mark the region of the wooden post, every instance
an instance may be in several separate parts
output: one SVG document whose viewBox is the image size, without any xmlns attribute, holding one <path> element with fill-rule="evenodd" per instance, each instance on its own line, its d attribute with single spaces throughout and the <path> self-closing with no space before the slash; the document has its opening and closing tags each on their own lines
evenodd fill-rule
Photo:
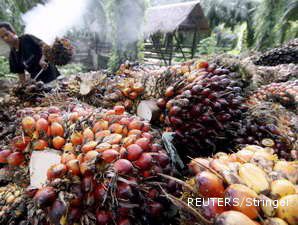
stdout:
<svg viewBox="0 0 298 225">
<path fill-rule="evenodd" d="M 192 54 L 191 52 L 191 58 L 193 59 L 195 55 L 197 46 L 197 39 L 196 41 L 197 37 L 197 31 L 196 29 L 193 35 L 192 52 L 191 50 Z"/>
</svg>

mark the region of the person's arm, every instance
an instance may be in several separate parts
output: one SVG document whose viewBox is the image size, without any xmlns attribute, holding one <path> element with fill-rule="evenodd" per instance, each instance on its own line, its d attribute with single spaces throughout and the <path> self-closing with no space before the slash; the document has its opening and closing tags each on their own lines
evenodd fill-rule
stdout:
<svg viewBox="0 0 298 225">
<path fill-rule="evenodd" d="M 18 74 L 20 83 L 23 84 L 26 82 L 26 74 L 24 73 L 20 73 Z"/>
</svg>

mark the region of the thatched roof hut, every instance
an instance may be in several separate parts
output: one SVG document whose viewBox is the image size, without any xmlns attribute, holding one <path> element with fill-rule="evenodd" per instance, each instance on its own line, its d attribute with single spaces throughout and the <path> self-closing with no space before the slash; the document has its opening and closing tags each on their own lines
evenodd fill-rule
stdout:
<svg viewBox="0 0 298 225">
<path fill-rule="evenodd" d="M 188 2 L 182 3 L 165 5 L 153 7 L 149 8 L 146 13 L 146 20 L 144 30 L 144 35 L 149 36 L 159 32 L 162 33 L 166 33 L 173 32 L 177 30 L 181 30 L 185 31 L 192 30 L 196 30 L 201 33 L 208 33 L 210 32 L 209 28 L 208 21 L 204 14 L 199 1 Z"/>
</svg>

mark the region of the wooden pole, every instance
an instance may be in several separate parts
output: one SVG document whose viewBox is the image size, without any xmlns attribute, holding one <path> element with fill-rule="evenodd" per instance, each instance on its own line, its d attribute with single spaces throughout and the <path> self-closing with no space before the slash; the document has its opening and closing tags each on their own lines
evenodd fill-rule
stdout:
<svg viewBox="0 0 298 225">
<path fill-rule="evenodd" d="M 197 37 L 197 31 L 196 29 L 193 35 L 192 52 L 191 50 L 192 54 L 191 55 L 192 60 L 193 59 L 195 55 L 197 46 L 197 39 L 196 41 Z"/>
</svg>

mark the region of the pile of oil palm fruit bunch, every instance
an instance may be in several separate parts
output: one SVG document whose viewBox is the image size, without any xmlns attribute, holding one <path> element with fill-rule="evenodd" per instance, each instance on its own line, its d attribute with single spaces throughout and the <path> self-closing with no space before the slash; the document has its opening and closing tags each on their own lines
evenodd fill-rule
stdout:
<svg viewBox="0 0 298 225">
<path fill-rule="evenodd" d="M 298 86 L 297 80 L 293 79 L 265 83 L 252 90 L 249 79 L 228 67 L 200 59 L 166 67 L 161 67 L 125 62 L 115 74 L 99 71 L 67 76 L 50 85 L 31 81 L 24 87 L 11 88 L 9 95 L 0 105 L 0 224 L 15 225 L 164 225 L 186 225 L 190 224 L 207 225 L 298 225 L 298 118 L 297 114 Z M 56 48 L 64 54 L 71 47 L 65 42 L 56 39 Z M 146 114 L 155 114 L 154 119 L 146 120 Z M 68 61 L 68 56 L 62 60 L 58 57 L 60 64 Z M 166 140 L 169 133 L 173 140 Z M 176 168 L 178 160 L 182 166 Z M 264 206 L 264 202 L 273 204 Z"/>
<path fill-rule="evenodd" d="M 167 189 L 168 184 L 163 182 L 159 177 L 160 173 L 172 174 L 172 170 L 169 156 L 160 143 L 160 139 L 147 122 L 126 113 L 124 106 L 116 106 L 110 110 L 95 110 L 89 106 L 70 104 L 61 108 L 55 107 L 50 107 L 30 109 L 24 109 L 25 113 L 21 115 L 21 121 L 15 137 L 11 141 L 0 153 L 0 162 L 9 167 L 28 167 L 32 152 L 50 149 L 58 151 L 61 155 L 60 163 L 52 165 L 47 172 L 47 180 L 46 185 L 40 188 L 27 190 L 25 194 L 32 198 L 34 205 L 29 204 L 24 208 L 29 212 L 20 212 L 20 214 L 27 214 L 31 219 L 38 220 L 38 224 L 47 224 L 47 221 L 53 224 L 57 224 L 64 219 L 68 225 L 80 221 L 84 224 L 133 224 L 141 222 L 147 222 L 163 224 L 167 217 L 165 209 L 169 207 L 167 201 L 161 194 L 159 186 L 162 186 Z M 10 208 L 5 208 L 3 221 L 11 219 L 8 215 L 16 204 L 12 204 Z M 30 215 L 33 209 L 28 206 L 35 207 L 34 215 Z M 26 201 L 27 197 L 20 200 Z M 6 194 L 3 199 L 7 200 Z M 142 213 L 142 217 L 137 216 Z M 41 210 L 41 214 L 37 213 Z"/>
<path fill-rule="evenodd" d="M 298 63 L 298 57 L 297 59 L 298 49 L 298 39 L 295 39 L 291 41 L 282 46 L 275 48 L 265 52 L 254 61 L 255 65 L 274 66 L 281 64 Z"/>
<path fill-rule="evenodd" d="M 74 48 L 69 40 L 65 38 L 56 38 L 53 44 L 51 45 L 44 44 L 43 47 L 43 52 L 47 61 L 60 66 L 68 64 L 71 60 L 74 53 Z"/>
<path fill-rule="evenodd" d="M 219 152 L 212 157 L 206 158 L 198 158 L 192 159 L 188 166 L 194 176 L 185 181 L 181 181 L 183 188 L 180 198 L 168 194 L 169 198 L 182 209 L 181 224 L 204 224 L 225 225 L 240 224 L 251 225 L 256 224 L 273 225 L 280 224 L 296 225 L 298 220 L 297 214 L 298 194 L 297 184 L 298 180 L 298 162 L 292 162 L 280 159 L 277 155 L 273 154 L 273 149 L 269 147 L 263 147 L 255 145 L 248 145 L 231 154 Z"/>
</svg>

